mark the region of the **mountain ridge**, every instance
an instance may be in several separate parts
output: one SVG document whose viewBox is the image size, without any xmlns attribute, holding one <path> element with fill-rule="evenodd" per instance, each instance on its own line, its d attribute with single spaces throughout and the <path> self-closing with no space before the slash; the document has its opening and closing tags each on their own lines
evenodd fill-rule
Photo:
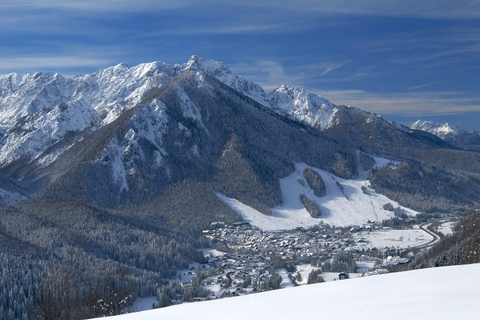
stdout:
<svg viewBox="0 0 480 320">
<path fill-rule="evenodd" d="M 298 107 L 289 108 L 304 114 L 292 118 L 301 119 L 315 125 L 315 119 L 308 115 L 310 108 L 298 106 L 300 101 L 307 105 L 314 100 L 319 100 L 312 104 L 318 108 L 318 102 L 328 104 L 329 109 L 334 106 L 326 100 L 298 89 L 282 87 L 267 95 L 260 86 L 233 74 L 223 62 L 208 61 L 193 55 L 185 64 L 172 66 L 159 62 L 146 63 L 130 68 L 123 64 L 100 70 L 92 74 L 67 79 L 58 74 L 51 73 L 39 73 L 23 75 L 13 74 L 0 77 L 0 106 L 0 124 L 2 128 L 0 163 L 4 166 L 26 154 L 31 160 L 39 158 L 43 151 L 67 134 L 66 130 L 79 132 L 93 125 L 100 127 L 113 121 L 124 111 L 139 103 L 153 90 L 165 84 L 176 76 L 188 70 L 207 72 L 232 88 L 236 89 L 264 105 L 270 106 L 273 100 L 289 99 L 280 109 L 289 114 L 295 111 L 288 110 L 290 105 Z M 26 129 L 30 134 L 18 136 L 18 132 Z"/>
<path fill-rule="evenodd" d="M 451 144 L 462 148 L 467 149 L 479 151 L 480 149 L 480 132 L 473 130 L 469 131 L 463 130 L 455 126 L 451 125 L 447 123 L 441 123 L 430 121 L 418 120 L 411 125 L 411 129 L 424 131 L 435 135 L 446 141 Z"/>
</svg>

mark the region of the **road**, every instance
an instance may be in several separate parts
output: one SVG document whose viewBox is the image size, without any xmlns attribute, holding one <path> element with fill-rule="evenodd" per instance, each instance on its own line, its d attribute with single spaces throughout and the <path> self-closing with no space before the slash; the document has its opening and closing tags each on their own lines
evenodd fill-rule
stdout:
<svg viewBox="0 0 480 320">
<path fill-rule="evenodd" d="M 415 247 L 417 249 L 421 249 L 430 247 L 440 241 L 440 236 L 437 234 L 427 229 L 427 228 L 430 223 L 424 223 L 426 224 L 421 224 L 419 227 L 425 232 L 432 236 L 434 238 L 431 241 L 422 245 Z"/>
</svg>

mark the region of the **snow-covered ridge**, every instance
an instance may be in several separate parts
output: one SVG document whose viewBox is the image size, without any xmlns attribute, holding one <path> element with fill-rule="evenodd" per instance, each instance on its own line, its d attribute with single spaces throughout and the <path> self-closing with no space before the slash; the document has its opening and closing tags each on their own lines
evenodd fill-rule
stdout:
<svg viewBox="0 0 480 320">
<path fill-rule="evenodd" d="M 425 131 L 433 134 L 445 140 L 453 140 L 460 134 L 464 132 L 455 126 L 445 123 L 443 124 L 430 121 L 417 120 L 416 122 L 411 125 L 411 129 Z"/>
<path fill-rule="evenodd" d="M 301 89 L 283 85 L 267 95 L 268 102 L 273 109 L 280 113 L 288 115 L 292 118 L 322 130 L 328 128 L 332 121 L 333 117 L 337 110 L 336 106 L 322 96 L 314 94 Z"/>
<path fill-rule="evenodd" d="M 31 160 L 37 159 L 42 165 L 47 165 L 55 158 L 50 155 L 47 159 L 39 158 L 42 153 L 70 132 L 79 132 L 93 126 L 100 127 L 112 122 L 127 110 L 138 104 L 151 92 L 185 71 L 199 71 L 214 75 L 217 79 L 279 113 L 323 130 L 329 125 L 336 110 L 335 106 L 322 97 L 300 89 L 282 86 L 270 93 L 265 93 L 261 86 L 234 74 L 223 62 L 209 61 L 193 55 L 186 63 L 172 66 L 161 62 L 144 63 L 130 68 L 123 63 L 86 75 L 81 75 L 68 79 L 56 73 L 40 73 L 21 75 L 14 73 L 0 76 L 0 166 L 4 166 L 24 156 Z M 198 86 L 209 86 L 199 73 L 197 80 Z"/>
</svg>

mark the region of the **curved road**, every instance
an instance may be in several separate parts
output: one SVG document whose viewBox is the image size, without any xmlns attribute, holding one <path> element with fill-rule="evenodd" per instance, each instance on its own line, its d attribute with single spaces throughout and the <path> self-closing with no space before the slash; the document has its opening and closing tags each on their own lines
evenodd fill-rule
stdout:
<svg viewBox="0 0 480 320">
<path fill-rule="evenodd" d="M 422 230 L 432 236 L 433 238 L 434 239 L 429 242 L 424 244 L 413 248 L 416 248 L 421 249 L 430 247 L 432 246 L 439 241 L 440 241 L 440 236 L 437 234 L 429 230 L 425 226 L 429 225 L 431 223 L 424 223 L 419 226 Z"/>
</svg>

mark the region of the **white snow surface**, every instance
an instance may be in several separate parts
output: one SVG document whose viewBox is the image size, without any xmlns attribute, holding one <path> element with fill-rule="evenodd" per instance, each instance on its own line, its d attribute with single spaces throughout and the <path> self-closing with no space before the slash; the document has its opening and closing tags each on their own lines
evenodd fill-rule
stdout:
<svg viewBox="0 0 480 320">
<path fill-rule="evenodd" d="M 426 244 L 434 240 L 433 236 L 427 233 L 421 229 L 417 226 L 411 229 L 399 230 L 388 229 L 372 231 L 367 234 L 362 233 L 363 238 L 364 238 L 369 242 L 362 247 L 366 248 L 372 248 L 374 247 L 379 248 L 388 247 L 392 247 L 403 249 L 418 247 Z"/>
<path fill-rule="evenodd" d="M 454 226 L 459 222 L 456 221 L 446 221 L 441 224 L 437 230 L 443 234 L 445 235 L 449 235 L 453 234 L 453 230 Z"/>
<path fill-rule="evenodd" d="M 382 209 L 385 204 L 390 203 L 395 207 L 400 207 L 397 203 L 378 193 L 368 187 L 368 180 L 364 179 L 350 180 L 344 179 L 317 168 L 309 167 L 320 174 L 326 186 L 326 195 L 318 198 L 308 186 L 303 175 L 303 170 L 308 167 L 305 163 L 297 163 L 294 172 L 290 175 L 280 180 L 283 204 L 272 209 L 272 215 L 268 216 L 261 213 L 235 199 L 228 198 L 222 195 L 217 196 L 242 216 L 244 220 L 263 230 L 284 230 L 311 226 L 322 222 L 338 226 L 361 225 L 365 224 L 369 221 L 380 221 L 393 218 L 393 212 Z M 300 194 L 304 194 L 321 208 L 322 214 L 319 218 L 312 218 L 303 205 L 300 199 Z M 413 215 L 418 213 L 407 208 L 403 208 L 408 214 Z M 367 188 L 366 194 L 361 191 L 362 185 Z M 337 182 L 343 186 L 344 194 L 338 186 Z"/>
<path fill-rule="evenodd" d="M 316 284 L 204 302 L 192 303 L 112 317 L 119 320 L 188 319 L 269 319 L 347 319 L 364 320 L 387 319 L 391 320 L 418 319 L 426 320 L 451 319 L 480 319 L 480 311 L 477 304 L 480 299 L 480 264 L 435 268 L 395 273 Z"/>
<path fill-rule="evenodd" d="M 321 130 L 325 129 L 332 125 L 334 116 L 337 111 L 337 107 L 323 97 L 308 92 L 302 89 L 282 85 L 267 96 L 268 101 L 271 107 L 278 112 L 289 116 L 294 119 L 307 124 L 313 127 L 315 126 Z"/>
<path fill-rule="evenodd" d="M 162 147 L 163 135 L 166 131 L 166 126 L 168 122 L 168 118 L 165 114 L 165 110 L 166 106 L 159 99 L 154 99 L 149 105 L 144 108 L 139 110 L 132 118 L 133 126 L 120 141 L 116 137 L 112 139 L 104 155 L 104 159 L 109 157 L 112 167 L 112 175 L 115 183 L 119 185 L 121 190 L 128 191 L 127 175 L 134 175 L 134 165 L 125 160 L 129 158 L 127 155 L 132 155 L 135 157 L 145 157 L 139 146 L 140 139 L 145 139 L 152 143 L 159 151 L 155 151 L 152 165 L 157 168 L 161 166 L 166 152 Z"/>
</svg>

